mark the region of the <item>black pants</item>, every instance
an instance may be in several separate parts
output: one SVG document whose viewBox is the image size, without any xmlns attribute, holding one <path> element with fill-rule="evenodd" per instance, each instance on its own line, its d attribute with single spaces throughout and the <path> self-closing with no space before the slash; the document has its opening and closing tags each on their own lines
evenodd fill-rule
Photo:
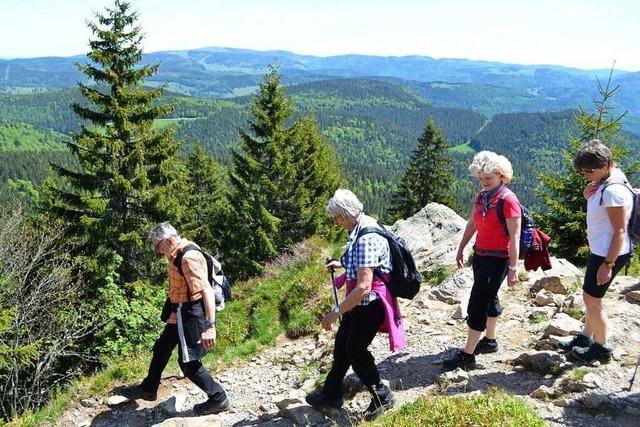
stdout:
<svg viewBox="0 0 640 427">
<path fill-rule="evenodd" d="M 474 276 L 474 283 L 472 288 L 467 311 L 468 312 L 467 323 L 470 329 L 483 332 L 486 328 L 487 317 L 496 317 L 500 315 L 502 311 L 499 301 L 498 294 L 499 289 L 507 273 L 509 259 L 489 256 L 479 256 L 474 254 L 472 263 Z"/>
<path fill-rule="evenodd" d="M 599 256 L 592 253 L 589 257 L 585 274 L 583 286 L 583 291 L 594 298 L 603 298 L 613 280 L 622 268 L 628 263 L 632 253 L 628 253 L 617 257 L 613 268 L 612 269 L 611 279 L 605 284 L 598 286 L 597 283 L 597 271 L 604 261 L 606 257 Z"/>
<path fill-rule="evenodd" d="M 166 366 L 170 358 L 173 351 L 178 344 L 178 330 L 176 324 L 166 324 L 165 328 L 153 346 L 153 356 L 149 368 L 147 376 L 142 383 L 142 388 L 147 391 L 157 391 L 159 386 L 162 373 Z M 180 367 L 185 376 L 188 378 L 208 395 L 210 399 L 221 402 L 227 398 L 226 393 L 219 383 L 213 380 L 210 374 L 204 367 L 199 360 L 196 360 L 185 363 L 182 362 L 182 352 L 179 346 L 179 350 L 178 359 Z"/>
<path fill-rule="evenodd" d="M 342 382 L 350 366 L 367 388 L 380 384 L 380 376 L 372 355 L 368 350 L 368 347 L 377 333 L 380 326 L 386 317 L 381 301 L 377 299 L 365 306 L 357 306 L 349 312 L 344 315 L 336 335 L 332 367 L 325 381 L 323 393 L 329 396 L 342 396 Z"/>
</svg>

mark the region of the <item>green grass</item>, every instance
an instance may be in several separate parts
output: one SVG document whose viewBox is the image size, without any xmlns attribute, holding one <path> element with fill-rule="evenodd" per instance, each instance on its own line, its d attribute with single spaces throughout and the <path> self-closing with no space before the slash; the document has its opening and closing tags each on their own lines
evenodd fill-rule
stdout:
<svg viewBox="0 0 640 427">
<path fill-rule="evenodd" d="M 397 410 L 386 413 L 374 422 L 361 424 L 367 426 L 411 427 L 418 426 L 457 427 L 478 426 L 489 426 L 502 427 L 506 426 L 521 427 L 544 427 L 544 422 L 526 402 L 505 392 L 491 387 L 484 394 L 470 398 L 453 396 L 439 397 L 423 397 L 412 403 L 403 405 Z"/>
<path fill-rule="evenodd" d="M 571 373 L 572 376 L 575 381 L 581 381 L 583 380 L 585 376 L 589 371 L 587 368 L 581 367 L 579 367 L 572 370 Z"/>
<path fill-rule="evenodd" d="M 440 266 L 427 271 L 422 272 L 423 276 L 423 285 L 430 286 L 436 286 L 445 280 L 453 275 L 455 268 L 450 266 Z"/>
<path fill-rule="evenodd" d="M 543 314 L 537 314 L 529 319 L 532 324 L 537 324 L 542 323 L 548 320 L 548 317 Z"/>
<path fill-rule="evenodd" d="M 566 311 L 566 314 L 573 318 L 577 320 L 582 320 L 583 316 L 583 315 L 582 311 L 578 308 L 574 306 L 570 306 Z"/>
<path fill-rule="evenodd" d="M 217 343 L 213 350 L 203 359 L 203 363 L 213 372 L 237 362 L 249 359 L 266 346 L 273 344 L 278 336 L 283 333 L 293 338 L 319 330 L 319 321 L 322 315 L 330 310 L 332 298 L 328 277 L 324 264 L 324 258 L 335 249 L 319 238 L 314 238 L 296 247 L 297 255 L 289 257 L 272 268 L 273 272 L 268 278 L 258 278 L 235 284 L 233 289 L 234 297 L 217 317 Z M 91 396 L 107 396 L 116 385 L 123 383 L 137 383 L 145 377 L 150 357 L 149 351 L 142 354 L 133 354 L 108 364 L 104 369 L 93 375 L 77 379 L 63 389 L 55 393 L 48 405 L 37 411 L 23 414 L 12 421 L 17 427 L 35 427 L 47 422 L 54 422 L 74 403 Z M 163 376 L 176 374 L 180 371 L 174 354 Z"/>
<path fill-rule="evenodd" d="M 465 154 L 474 154 L 476 151 L 470 146 L 469 142 L 461 144 L 460 144 L 450 148 L 449 151 L 451 152 Z"/>
<path fill-rule="evenodd" d="M 21 123 L 11 123 L 0 121 L 0 151 L 30 151 L 53 150 L 59 150 L 63 148 L 62 139 L 65 137 L 61 134 L 50 130 L 43 131 L 35 128 L 29 124 Z"/>
</svg>

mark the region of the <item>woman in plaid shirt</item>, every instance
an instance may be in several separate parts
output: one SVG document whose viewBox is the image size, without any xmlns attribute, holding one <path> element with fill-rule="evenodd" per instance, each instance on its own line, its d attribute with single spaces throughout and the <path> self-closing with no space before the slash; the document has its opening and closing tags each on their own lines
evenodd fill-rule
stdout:
<svg viewBox="0 0 640 427">
<path fill-rule="evenodd" d="M 392 267 L 389 245 L 386 238 L 376 233 L 369 233 L 357 238 L 359 231 L 365 227 L 378 226 L 377 221 L 363 213 L 363 205 L 351 191 L 339 188 L 329 202 L 326 209 L 336 224 L 349 231 L 349 236 L 341 261 L 332 261 L 326 265 L 328 269 L 345 268 L 345 274 L 339 278 L 347 285 L 347 297 L 322 319 L 322 326 L 329 331 L 332 324 L 342 315 L 342 319 L 335 338 L 334 360 L 321 392 L 315 392 L 307 395 L 307 402 L 313 406 L 327 406 L 339 408 L 343 405 L 342 392 L 342 382 L 350 366 L 372 394 L 372 401 L 365 413 L 366 419 L 372 419 L 394 405 L 394 397 L 389 388 L 381 383 L 380 376 L 373 357 L 367 348 L 379 330 L 394 331 L 396 341 L 391 345 L 394 350 L 404 347 L 404 335 L 397 304 L 380 278 L 390 274 Z"/>
</svg>

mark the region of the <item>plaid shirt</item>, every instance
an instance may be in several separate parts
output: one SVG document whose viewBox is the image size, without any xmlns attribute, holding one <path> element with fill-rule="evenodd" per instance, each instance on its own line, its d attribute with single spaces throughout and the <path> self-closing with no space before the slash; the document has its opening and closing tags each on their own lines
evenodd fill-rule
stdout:
<svg viewBox="0 0 640 427">
<path fill-rule="evenodd" d="M 204 287 L 209 285 L 207 277 L 208 272 L 206 262 L 203 255 L 199 252 L 194 250 L 186 252 L 182 259 L 182 269 L 185 277 L 183 277 L 174 263 L 178 250 L 189 244 L 193 244 L 193 242 L 183 238 L 179 245 L 172 253 L 167 256 L 168 267 L 169 289 L 168 295 L 172 303 L 181 303 L 189 301 L 189 292 L 191 297 L 191 301 L 195 301 L 202 298 L 201 292 Z M 176 314 L 173 312 L 166 323 L 176 323 Z"/>
<path fill-rule="evenodd" d="M 389 245 L 386 238 L 376 233 L 367 233 L 355 241 L 359 231 L 363 228 L 377 225 L 377 221 L 373 218 L 366 215 L 362 214 L 353 230 L 351 231 L 346 245 L 346 249 L 340 261 L 346 272 L 346 279 L 357 279 L 357 268 L 370 267 L 377 270 L 381 274 L 389 273 L 392 269 Z M 379 297 L 373 290 L 363 298 L 359 305 L 366 305 Z"/>
</svg>

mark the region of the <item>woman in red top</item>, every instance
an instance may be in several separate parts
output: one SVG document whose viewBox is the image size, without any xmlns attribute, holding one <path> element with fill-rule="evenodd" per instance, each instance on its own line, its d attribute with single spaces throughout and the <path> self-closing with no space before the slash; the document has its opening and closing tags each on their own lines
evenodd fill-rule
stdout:
<svg viewBox="0 0 640 427">
<path fill-rule="evenodd" d="M 497 318 L 502 312 L 497 294 L 501 284 L 507 275 L 509 286 L 515 285 L 518 281 L 516 266 L 518 257 L 521 219 L 521 211 L 518 199 L 505 185 L 510 182 L 513 174 L 511 164 L 507 158 L 489 151 L 482 151 L 475 155 L 469 169 L 477 178 L 482 188 L 478 195 L 458 249 L 456 260 L 458 269 L 462 267 L 464 249 L 477 231 L 472 264 L 474 276 L 474 282 L 469 300 L 467 322 L 469 329 L 465 346 L 457 352 L 455 356 L 443 363 L 445 370 L 453 370 L 460 367 L 466 370 L 475 367 L 475 354 L 493 352 L 497 351 L 496 332 Z M 499 199 L 503 199 L 503 211 L 506 224 L 501 221 L 497 213 Z M 481 335 L 486 329 L 485 336 L 480 340 Z"/>
</svg>

